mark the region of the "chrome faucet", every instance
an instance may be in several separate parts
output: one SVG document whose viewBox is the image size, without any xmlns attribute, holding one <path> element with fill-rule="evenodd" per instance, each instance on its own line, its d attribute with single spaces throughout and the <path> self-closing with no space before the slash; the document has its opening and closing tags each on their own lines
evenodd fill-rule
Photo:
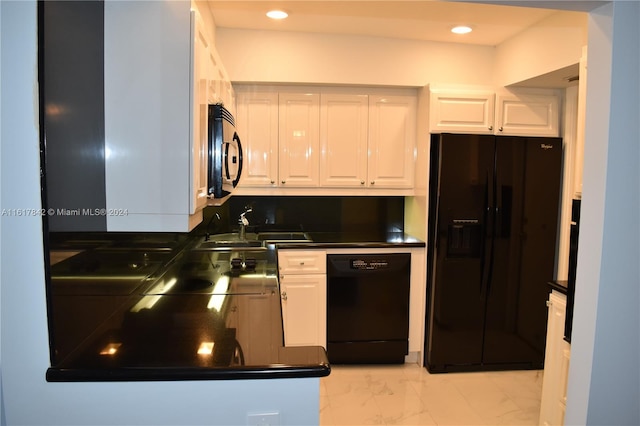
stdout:
<svg viewBox="0 0 640 426">
<path fill-rule="evenodd" d="M 245 207 L 245 211 L 244 212 L 240 214 L 239 221 L 240 228 L 239 231 L 239 239 L 241 240 L 245 240 L 246 232 L 245 228 L 249 225 L 248 219 L 244 216 L 248 213 L 252 212 L 252 208 L 248 207 Z"/>
</svg>

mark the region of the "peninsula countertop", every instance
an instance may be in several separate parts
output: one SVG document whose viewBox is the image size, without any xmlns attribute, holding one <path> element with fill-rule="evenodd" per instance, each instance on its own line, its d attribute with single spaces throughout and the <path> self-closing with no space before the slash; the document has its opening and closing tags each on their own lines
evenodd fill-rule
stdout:
<svg viewBox="0 0 640 426">
<path fill-rule="evenodd" d="M 55 358 L 47 374 L 48 381 L 90 381 L 189 380 L 318 377 L 329 375 L 330 368 L 324 347 L 284 347 L 283 342 L 282 319 L 274 248 L 214 251 L 183 249 L 174 258 L 172 252 L 136 250 L 119 251 L 110 246 L 85 251 L 53 266 L 51 284 L 51 317 L 54 333 Z"/>
</svg>

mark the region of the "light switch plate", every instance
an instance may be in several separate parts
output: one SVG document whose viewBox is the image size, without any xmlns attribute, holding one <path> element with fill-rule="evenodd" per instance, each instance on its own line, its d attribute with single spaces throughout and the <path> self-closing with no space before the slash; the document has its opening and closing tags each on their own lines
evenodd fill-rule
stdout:
<svg viewBox="0 0 640 426">
<path fill-rule="evenodd" d="M 247 415 L 247 426 L 280 426 L 280 417 L 279 412 L 275 411 L 276 412 L 260 413 L 251 413 Z"/>
</svg>

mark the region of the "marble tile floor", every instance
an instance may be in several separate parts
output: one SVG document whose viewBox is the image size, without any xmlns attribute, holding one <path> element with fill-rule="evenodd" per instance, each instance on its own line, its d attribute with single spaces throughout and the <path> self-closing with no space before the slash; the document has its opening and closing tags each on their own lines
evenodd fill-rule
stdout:
<svg viewBox="0 0 640 426">
<path fill-rule="evenodd" d="M 333 365 L 331 374 L 320 381 L 320 426 L 341 425 L 512 425 L 538 425 L 543 370 L 432 374 L 415 364 L 383 366 L 355 366 Z"/>
</svg>

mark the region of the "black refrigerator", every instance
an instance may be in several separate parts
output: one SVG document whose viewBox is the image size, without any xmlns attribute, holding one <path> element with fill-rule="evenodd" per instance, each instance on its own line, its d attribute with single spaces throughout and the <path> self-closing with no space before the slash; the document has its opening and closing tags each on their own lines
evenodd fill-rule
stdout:
<svg viewBox="0 0 640 426">
<path fill-rule="evenodd" d="M 427 308 L 425 350 L 425 365 L 430 372 L 471 371 L 517 369 L 537 369 L 543 367 L 547 316 L 548 282 L 554 279 L 562 164 L 562 139 L 554 138 L 444 134 L 431 136 L 427 281 Z"/>
</svg>

